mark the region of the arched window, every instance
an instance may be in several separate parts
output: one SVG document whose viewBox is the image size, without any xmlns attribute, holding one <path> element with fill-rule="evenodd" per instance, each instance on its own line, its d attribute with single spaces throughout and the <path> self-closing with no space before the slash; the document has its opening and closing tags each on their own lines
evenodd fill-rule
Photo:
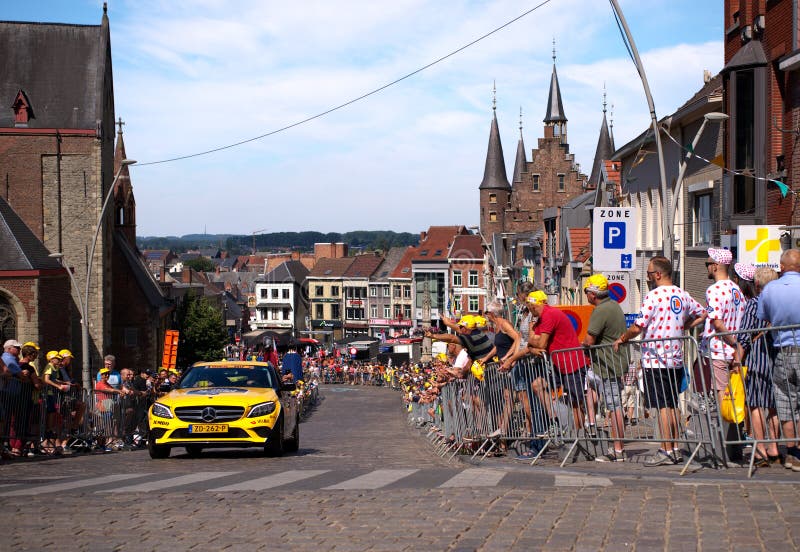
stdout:
<svg viewBox="0 0 800 552">
<path fill-rule="evenodd" d="M 0 296 L 0 337 L 4 343 L 7 339 L 17 339 L 17 319 L 16 314 L 12 306 L 5 297 Z"/>
</svg>

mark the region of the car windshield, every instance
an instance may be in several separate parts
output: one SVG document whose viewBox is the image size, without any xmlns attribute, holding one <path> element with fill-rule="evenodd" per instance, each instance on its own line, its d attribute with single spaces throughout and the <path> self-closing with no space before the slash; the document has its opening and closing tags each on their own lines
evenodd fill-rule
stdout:
<svg viewBox="0 0 800 552">
<path fill-rule="evenodd" d="M 183 389 L 194 388 L 217 387 L 260 388 L 274 387 L 272 375 L 268 368 L 256 366 L 252 367 L 222 367 L 194 366 L 180 382 L 179 388 Z"/>
</svg>

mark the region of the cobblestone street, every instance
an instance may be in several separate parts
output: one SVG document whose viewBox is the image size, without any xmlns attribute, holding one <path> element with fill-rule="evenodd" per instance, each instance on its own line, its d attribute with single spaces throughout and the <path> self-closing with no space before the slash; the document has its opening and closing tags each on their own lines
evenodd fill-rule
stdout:
<svg viewBox="0 0 800 552">
<path fill-rule="evenodd" d="M 145 451 L 66 457 L 58 459 L 12 462 L 0 466 L 0 505 L 10 521 L 4 549 L 113 550 L 234 550 L 246 547 L 301 550 L 653 550 L 785 550 L 798 548 L 800 517 L 798 480 L 779 468 L 748 481 L 722 473 L 698 473 L 680 477 L 670 471 L 626 471 L 624 466 L 577 468 L 532 467 L 492 459 L 480 465 L 438 459 L 423 436 L 406 425 L 398 393 L 386 389 L 338 386 L 323 388 L 325 399 L 301 427 L 301 451 L 281 458 L 265 458 L 253 451 L 213 450 L 194 460 L 177 448 L 167 461 L 151 461 Z"/>
</svg>

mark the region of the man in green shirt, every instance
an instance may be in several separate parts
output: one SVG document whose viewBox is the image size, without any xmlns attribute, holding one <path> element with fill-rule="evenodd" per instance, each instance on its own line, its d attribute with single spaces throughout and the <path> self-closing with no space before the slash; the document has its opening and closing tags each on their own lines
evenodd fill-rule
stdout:
<svg viewBox="0 0 800 552">
<path fill-rule="evenodd" d="M 606 408 L 611 414 L 611 433 L 614 440 L 614 450 L 595 459 L 600 462 L 620 462 L 625 460 L 624 445 L 620 438 L 624 437 L 624 426 L 621 395 L 623 387 L 621 378 L 628 369 L 629 357 L 627 347 L 615 352 L 612 346 L 615 340 L 626 331 L 625 317 L 619 304 L 609 298 L 607 278 L 601 274 L 595 274 L 586 279 L 584 287 L 588 302 L 595 307 L 590 317 L 586 336 L 582 344 L 588 347 L 597 346 L 590 350 L 593 371 L 600 379 L 595 379 L 593 385 L 597 387 L 597 392 L 602 398 Z"/>
</svg>

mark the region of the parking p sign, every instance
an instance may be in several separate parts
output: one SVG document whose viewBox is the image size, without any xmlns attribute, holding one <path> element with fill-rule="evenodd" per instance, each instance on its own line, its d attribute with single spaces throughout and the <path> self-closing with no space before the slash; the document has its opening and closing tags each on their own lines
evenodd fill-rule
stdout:
<svg viewBox="0 0 800 552">
<path fill-rule="evenodd" d="M 594 207 L 593 212 L 592 248 L 593 252 L 593 270 L 598 271 L 635 271 L 635 254 L 638 213 L 637 209 L 626 207 Z"/>
</svg>

